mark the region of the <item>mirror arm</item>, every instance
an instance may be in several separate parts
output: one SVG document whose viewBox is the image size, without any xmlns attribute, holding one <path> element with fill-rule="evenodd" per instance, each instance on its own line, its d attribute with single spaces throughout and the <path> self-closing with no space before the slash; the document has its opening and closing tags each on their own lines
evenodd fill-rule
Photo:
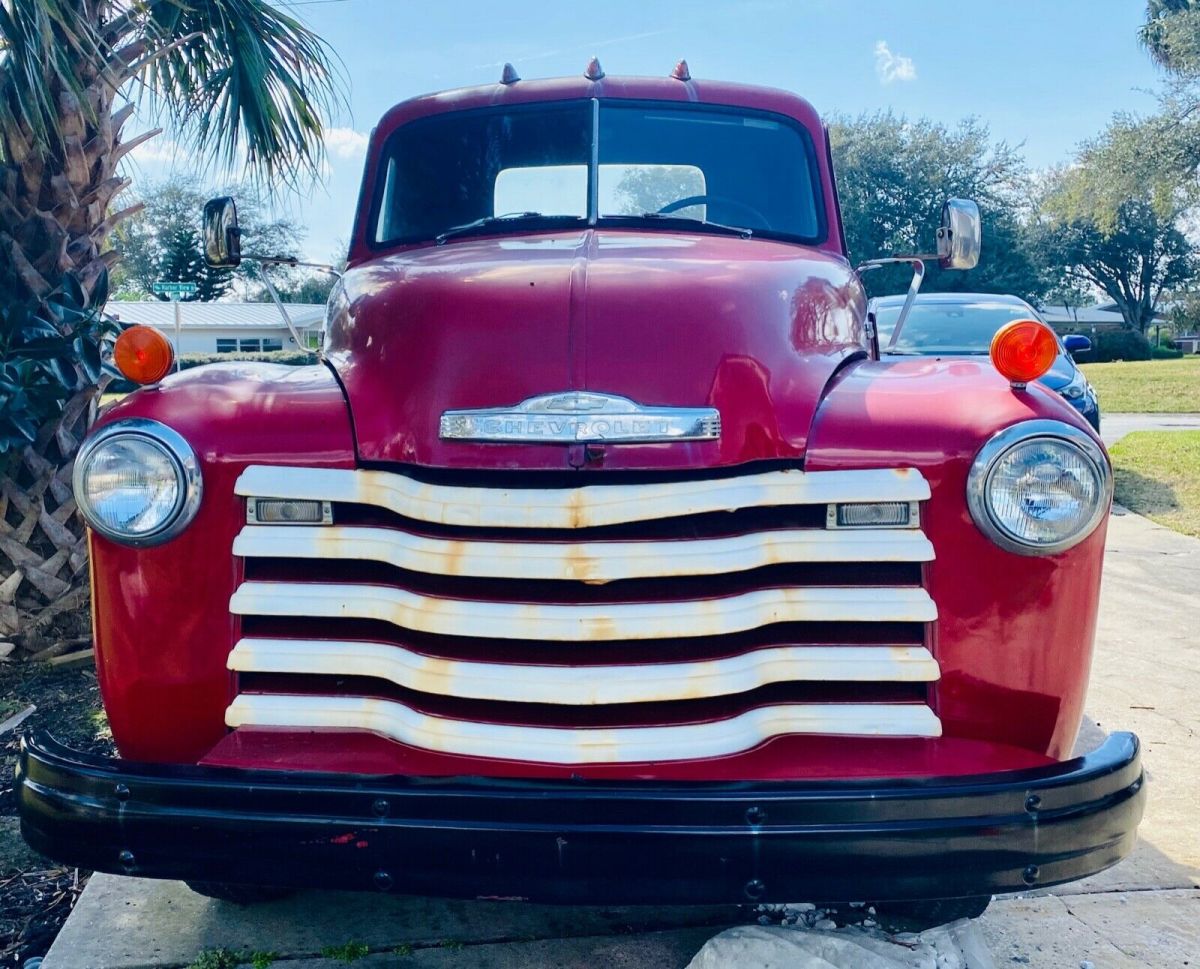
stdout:
<svg viewBox="0 0 1200 969">
<path fill-rule="evenodd" d="M 306 350 L 299 335 L 274 285 L 265 269 L 261 277 L 272 299 L 284 320 L 287 327 L 298 350 Z"/>
<path fill-rule="evenodd" d="M 895 346 L 900 333 L 907 319 L 922 284 L 925 272 L 925 259 L 937 259 L 937 255 L 918 255 L 886 257 L 869 260 L 859 265 L 855 270 L 859 275 L 872 270 L 895 264 L 910 264 L 913 270 L 913 275 L 901 311 L 893 328 L 888 345 L 889 349 Z M 878 334 L 876 330 L 873 340 L 875 359 L 879 358 Z"/>
<path fill-rule="evenodd" d="M 311 268 L 328 273 L 339 279 L 342 278 L 343 272 L 328 264 L 302 261 L 294 257 L 284 256 L 271 256 L 251 254 L 243 254 L 241 258 L 255 260 L 265 266 L 280 265 L 290 267 L 298 267 Z"/>
</svg>

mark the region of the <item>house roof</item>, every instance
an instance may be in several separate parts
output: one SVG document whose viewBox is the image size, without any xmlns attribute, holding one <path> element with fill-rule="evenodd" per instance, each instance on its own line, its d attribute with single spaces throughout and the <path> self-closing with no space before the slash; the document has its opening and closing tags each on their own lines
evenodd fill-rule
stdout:
<svg viewBox="0 0 1200 969">
<path fill-rule="evenodd" d="M 1114 310 L 1095 306 L 1073 307 L 1069 311 L 1061 306 L 1044 306 L 1039 309 L 1040 316 L 1049 324 L 1068 325 L 1085 325 L 1098 324 L 1121 326 L 1124 321 L 1122 314 Z"/>
<path fill-rule="evenodd" d="M 277 307 L 272 303 L 219 302 L 182 302 L 178 304 L 180 308 L 180 324 L 182 328 L 275 328 L 286 330 L 286 325 Z M 170 302 L 154 300 L 150 301 L 109 301 L 105 309 L 107 314 L 116 317 L 123 323 L 133 323 L 171 329 L 175 326 L 174 305 Z M 325 304 L 287 303 L 286 307 L 293 324 L 301 329 L 319 326 L 325 317 Z"/>
</svg>

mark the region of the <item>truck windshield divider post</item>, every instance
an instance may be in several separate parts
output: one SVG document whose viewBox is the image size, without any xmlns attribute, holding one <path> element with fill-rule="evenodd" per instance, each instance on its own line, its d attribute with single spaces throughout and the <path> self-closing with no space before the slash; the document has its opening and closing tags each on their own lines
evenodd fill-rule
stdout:
<svg viewBox="0 0 1200 969">
<path fill-rule="evenodd" d="M 598 224 L 599 164 L 599 140 L 600 108 L 599 99 L 593 97 L 591 101 L 592 109 L 592 133 L 590 151 L 590 160 L 588 176 L 588 195 L 587 199 L 588 225 L 594 227 Z"/>
</svg>

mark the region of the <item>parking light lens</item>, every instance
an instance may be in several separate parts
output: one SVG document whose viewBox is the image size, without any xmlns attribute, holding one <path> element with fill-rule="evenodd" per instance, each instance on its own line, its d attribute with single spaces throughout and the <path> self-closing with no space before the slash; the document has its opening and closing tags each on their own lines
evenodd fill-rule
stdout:
<svg viewBox="0 0 1200 969">
<path fill-rule="evenodd" d="M 1022 385 L 1035 380 L 1044 375 L 1052 366 L 1059 352 L 1058 340 L 1048 326 L 1038 321 L 1029 319 L 1019 319 L 1005 324 L 994 334 L 990 347 L 990 356 L 995 367 L 1001 374 L 1013 383 Z"/>
</svg>

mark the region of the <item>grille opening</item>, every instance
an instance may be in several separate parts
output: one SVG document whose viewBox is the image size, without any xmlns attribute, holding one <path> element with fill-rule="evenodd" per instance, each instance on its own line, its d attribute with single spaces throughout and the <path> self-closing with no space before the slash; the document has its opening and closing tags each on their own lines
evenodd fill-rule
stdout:
<svg viewBox="0 0 1200 969">
<path fill-rule="evenodd" d="M 396 528 L 413 534 L 451 539 L 492 540 L 529 543 L 557 541 L 687 539 L 713 538 L 792 528 L 825 529 L 827 512 L 825 504 L 795 505 L 743 509 L 575 529 L 549 528 L 504 528 L 438 524 L 406 518 L 382 508 L 337 502 L 333 509 L 334 524 L 345 525 Z"/>
<path fill-rule="evenodd" d="M 482 662 L 496 662 L 570 666 L 701 661 L 724 658 L 759 648 L 787 645 L 818 646 L 924 646 L 926 634 L 922 623 L 782 623 L 719 637 L 684 637 L 672 639 L 570 643 L 540 641 L 476 639 L 404 630 L 385 622 L 353 619 L 323 619 L 247 616 L 241 618 L 243 637 L 380 642 L 401 645 L 416 652 L 440 658 Z"/>
<path fill-rule="evenodd" d="M 422 693 L 375 678 L 287 674 L 243 673 L 239 675 L 240 693 L 311 696 L 355 696 L 397 701 L 420 712 L 449 719 L 534 726 L 577 727 L 661 726 L 724 720 L 757 707 L 788 703 L 900 703 L 925 704 L 923 684 L 893 683 L 819 683 L 793 682 L 775 683 L 740 694 L 693 699 L 585 706 L 469 699 Z"/>
<path fill-rule="evenodd" d="M 918 587 L 921 582 L 921 563 L 790 563 L 712 576 L 620 579 L 597 585 L 568 579 L 544 580 L 454 577 L 407 571 L 382 563 L 357 560 L 248 558 L 244 562 L 246 580 L 382 585 L 441 598 L 511 602 L 579 604 L 697 600 L 720 598 L 760 589 L 787 587 Z"/>
<path fill-rule="evenodd" d="M 446 468 L 378 461 L 364 461 L 358 466 L 362 470 L 380 471 L 428 484 L 483 489 L 557 489 L 566 490 L 590 486 L 610 486 L 720 480 L 725 480 L 780 471 L 804 471 L 802 462 L 785 458 L 750 462 L 742 464 L 688 469 L 616 469 L 589 467 L 578 469 L 544 470 L 487 468 L 483 469 Z"/>
</svg>

